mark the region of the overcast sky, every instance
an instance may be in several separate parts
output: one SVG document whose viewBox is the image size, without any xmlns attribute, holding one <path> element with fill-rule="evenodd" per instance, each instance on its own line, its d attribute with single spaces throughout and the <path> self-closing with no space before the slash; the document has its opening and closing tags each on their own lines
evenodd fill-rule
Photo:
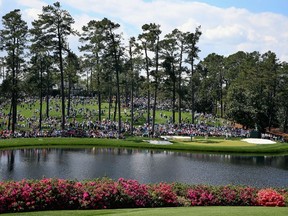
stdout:
<svg viewBox="0 0 288 216">
<path fill-rule="evenodd" d="M 193 32 L 197 26 L 201 25 L 202 35 L 198 44 L 201 50 L 200 56 L 201 60 L 209 54 L 214 52 L 218 54 L 227 56 L 241 50 L 248 52 L 257 51 L 264 53 L 270 50 L 276 53 L 278 58 L 282 61 L 288 62 L 288 0 L 200 0 L 196 1 L 192 0 L 60 0 L 63 9 L 67 9 L 75 20 L 74 28 L 80 31 L 82 26 L 87 24 L 92 19 L 99 20 L 105 17 L 121 25 L 121 30 L 126 41 L 131 36 L 137 37 L 141 30 L 142 25 L 148 23 L 153 23 L 160 24 L 163 36 L 176 28 L 181 30 Z M 16 9 L 21 9 L 24 20 L 30 24 L 32 20 L 37 19 L 37 14 L 41 13 L 42 6 L 52 4 L 56 1 L 44 0 L 0 0 L 0 13 L 1 17 L 10 11 Z M 77 44 L 77 40 L 72 38 L 71 43 L 76 52 Z"/>
</svg>

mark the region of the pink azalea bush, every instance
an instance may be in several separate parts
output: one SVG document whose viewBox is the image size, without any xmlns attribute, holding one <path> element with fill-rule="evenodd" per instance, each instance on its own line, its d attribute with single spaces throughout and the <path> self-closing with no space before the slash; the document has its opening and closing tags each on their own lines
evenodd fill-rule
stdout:
<svg viewBox="0 0 288 216">
<path fill-rule="evenodd" d="M 258 204 L 262 206 L 285 206 L 285 203 L 284 196 L 279 193 L 273 189 L 269 188 L 267 189 L 262 189 L 257 193 L 258 199 Z"/>
<path fill-rule="evenodd" d="M 261 189 L 239 186 L 214 186 L 198 185 L 194 186 L 177 183 L 140 184 L 138 181 L 120 178 L 117 182 L 107 178 L 79 182 L 68 180 L 46 178 L 39 180 L 5 181 L 0 183 L 0 213 L 47 210 L 72 209 L 98 209 L 150 207 L 196 206 L 222 206 L 226 205 L 233 206 L 283 206 L 287 205 L 288 192 L 284 189 Z"/>
<path fill-rule="evenodd" d="M 152 207 L 174 207 L 179 205 L 178 201 L 177 200 L 177 196 L 175 192 L 174 193 L 173 188 L 171 184 L 160 182 L 162 183 L 151 185 L 150 190 L 151 197 Z"/>
<path fill-rule="evenodd" d="M 79 198 L 80 208 L 83 209 L 100 209 L 113 208 L 115 204 L 116 203 L 118 190 L 117 189 L 117 183 L 111 180 L 107 179 L 100 179 L 102 180 L 92 181 L 88 181 L 82 184 L 78 182 L 80 191 Z"/>
<path fill-rule="evenodd" d="M 249 187 L 231 186 L 211 186 L 199 185 L 189 188 L 187 191 L 187 197 L 191 202 L 191 206 L 248 206 L 253 206 L 257 204 L 256 193 L 257 189 Z"/>
<path fill-rule="evenodd" d="M 151 195 L 150 197 L 149 190 L 149 186 L 144 184 L 140 184 L 138 181 L 134 180 L 126 180 L 122 178 L 121 177 L 118 181 L 118 189 L 121 199 L 119 205 L 119 207 L 128 207 L 132 208 L 137 207 L 146 207 L 150 205 Z"/>
<path fill-rule="evenodd" d="M 187 197 L 191 202 L 191 206 L 204 206 L 213 205 L 217 204 L 218 201 L 216 196 L 215 195 L 209 188 L 210 187 L 202 186 L 196 186 L 196 187 L 188 189 L 187 193 Z"/>
</svg>

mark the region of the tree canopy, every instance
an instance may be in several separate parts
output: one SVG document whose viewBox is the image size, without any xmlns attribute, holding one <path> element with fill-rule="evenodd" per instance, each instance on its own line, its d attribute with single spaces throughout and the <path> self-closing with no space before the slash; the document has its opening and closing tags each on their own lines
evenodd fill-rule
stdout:
<svg viewBox="0 0 288 216">
<path fill-rule="evenodd" d="M 66 121 L 71 115 L 70 97 L 75 95 L 92 97 L 97 96 L 98 108 L 97 118 L 101 122 L 101 105 L 104 101 L 109 103 L 109 119 L 118 120 L 118 133 L 122 134 L 121 123 L 121 106 L 130 106 L 132 117 L 131 124 L 133 129 L 133 120 L 134 98 L 146 98 L 146 125 L 152 125 L 152 135 L 155 127 L 155 111 L 160 101 L 167 101 L 172 112 L 171 123 L 181 125 L 182 121 L 181 112 L 188 109 L 191 113 L 190 123 L 195 123 L 195 113 L 209 113 L 233 121 L 242 125 L 246 128 L 257 128 L 262 131 L 276 127 L 288 132 L 288 92 L 287 83 L 288 67 L 286 62 L 280 62 L 273 50 L 265 53 L 239 51 L 228 56 L 211 53 L 203 59 L 199 59 L 200 48 L 198 43 L 202 37 L 201 25 L 186 33 L 178 29 L 163 35 L 160 24 L 154 23 L 147 23 L 142 25 L 142 32 L 127 39 L 119 32 L 120 24 L 114 22 L 107 18 L 100 20 L 92 20 L 82 27 L 82 31 L 78 33 L 73 28 L 74 20 L 69 11 L 62 9 L 59 1 L 51 5 L 44 6 L 37 19 L 32 22 L 32 26 L 29 30 L 27 23 L 22 19 L 20 10 L 14 10 L 2 17 L 3 29 L 0 29 L 0 48 L 4 55 L 1 59 L 1 68 L 0 75 L 2 79 L 0 101 L 11 100 L 10 116 L 12 120 L 12 131 L 16 129 L 17 117 L 17 102 L 20 95 L 33 97 L 37 96 L 41 101 L 45 96 L 47 101 L 46 116 L 49 117 L 49 97 L 57 95 L 61 96 L 62 124 L 62 129 L 66 128 Z M 71 34 L 79 38 L 81 45 L 78 50 L 70 50 L 68 38 Z M 41 105 L 39 127 L 41 130 L 42 107 Z M 112 108 L 114 102 L 114 114 Z"/>
</svg>

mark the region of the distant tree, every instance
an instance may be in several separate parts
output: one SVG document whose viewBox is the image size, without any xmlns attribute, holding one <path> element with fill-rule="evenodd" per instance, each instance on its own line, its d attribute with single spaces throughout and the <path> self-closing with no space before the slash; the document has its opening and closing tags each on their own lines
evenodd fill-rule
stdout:
<svg viewBox="0 0 288 216">
<path fill-rule="evenodd" d="M 183 63 L 183 57 L 185 45 L 185 38 L 186 38 L 188 33 L 185 33 L 177 29 L 174 29 L 171 34 L 172 34 L 172 38 L 175 38 L 176 40 L 176 45 L 178 53 L 177 55 L 178 59 L 177 58 L 178 65 L 177 69 L 178 73 L 178 81 L 177 79 L 178 85 L 178 121 L 180 125 L 182 121 L 181 111 L 182 107 L 183 92 L 182 87 L 182 75 L 184 71 L 184 69 L 182 65 Z"/>
<path fill-rule="evenodd" d="M 261 70 L 263 74 L 263 80 L 265 87 L 265 93 L 267 104 L 267 108 L 266 112 L 267 116 L 267 123 L 264 125 L 267 125 L 269 130 L 274 126 L 278 126 L 277 116 L 276 118 L 278 107 L 277 109 L 276 102 L 277 95 L 279 91 L 279 83 L 280 79 L 279 74 L 279 70 L 280 64 L 275 53 L 269 51 L 261 55 Z"/>
<path fill-rule="evenodd" d="M 53 43 L 52 38 L 48 35 L 44 33 L 44 29 L 40 27 L 42 27 L 42 23 L 37 21 L 33 21 L 32 24 L 33 27 L 30 30 L 31 39 L 30 40 L 31 44 L 29 48 L 30 48 L 30 52 L 31 60 L 30 62 L 31 66 L 29 71 L 30 73 L 27 79 L 28 84 L 27 88 L 32 87 L 36 84 L 35 90 L 39 93 L 40 104 L 39 113 L 39 129 L 42 130 L 42 110 L 44 91 L 43 87 L 46 87 L 46 117 L 49 118 L 49 96 L 51 85 L 51 80 L 50 71 L 52 67 L 53 63 L 53 57 L 51 53 L 53 50 Z M 43 74 L 46 73 L 46 76 Z"/>
<path fill-rule="evenodd" d="M 288 131 L 288 88 L 287 84 L 288 80 L 288 63 L 286 62 L 282 62 L 282 63 L 279 67 L 279 83 L 278 85 L 279 91 L 276 97 L 276 105 L 274 105 L 278 107 L 277 117 L 279 122 L 280 127 L 284 133 L 287 133 Z"/>
<path fill-rule="evenodd" d="M 80 42 L 84 43 L 83 44 L 79 49 L 81 50 L 80 51 L 85 53 L 84 56 L 91 68 L 91 72 L 90 79 L 91 80 L 90 84 L 92 87 L 93 75 L 94 70 L 96 73 L 97 92 L 98 98 L 98 120 L 101 121 L 101 107 L 102 99 L 101 94 L 102 96 L 103 83 L 101 86 L 101 76 L 103 76 L 103 58 L 105 46 L 106 36 L 105 27 L 103 24 L 103 20 L 101 21 L 97 21 L 93 20 L 87 23 L 87 25 L 82 27 L 82 33 L 80 38 Z"/>
<path fill-rule="evenodd" d="M 196 105 L 195 105 L 197 112 L 206 114 L 207 113 L 214 113 L 215 111 L 214 106 L 215 108 L 215 92 L 216 90 L 215 85 L 211 84 L 215 82 L 214 77 L 209 76 L 209 73 L 207 68 L 206 67 L 206 62 L 202 61 L 200 61 L 197 65 L 196 70 L 198 73 L 199 78 L 201 82 L 200 82 L 198 87 L 197 90 Z"/>
<path fill-rule="evenodd" d="M 199 58 L 198 57 L 198 52 L 199 54 L 200 50 L 197 45 L 198 42 L 202 33 L 200 29 L 201 29 L 201 26 L 198 26 L 193 33 L 188 32 L 185 38 L 185 52 L 187 55 L 186 61 L 189 65 L 190 64 L 191 69 L 190 70 L 190 74 L 191 94 L 191 108 L 192 118 L 192 122 L 194 125 L 195 117 L 195 87 L 193 82 L 194 70 L 195 59 Z"/>
<path fill-rule="evenodd" d="M 26 22 L 22 18 L 20 10 L 16 9 L 16 10 L 10 12 L 2 17 L 2 22 L 3 28 L 0 32 L 0 46 L 1 50 L 5 50 L 7 54 L 6 58 L 6 62 L 7 70 L 10 72 L 7 78 L 7 80 L 11 81 L 10 85 L 11 95 L 11 112 L 9 116 L 9 123 L 12 114 L 12 133 L 16 132 L 15 131 L 17 120 L 17 102 L 20 90 L 19 87 L 20 76 L 23 72 L 24 58 L 24 51 L 27 45 L 28 33 L 28 27 Z"/>
<path fill-rule="evenodd" d="M 145 89 L 147 89 L 147 116 L 146 123 L 149 124 L 150 124 L 150 114 L 151 104 L 150 100 L 151 98 L 150 79 L 150 72 L 151 74 L 150 67 L 152 66 L 152 62 L 148 54 L 149 48 L 149 36 L 150 38 L 149 32 L 145 32 L 147 31 L 142 27 L 143 33 L 138 36 L 138 39 L 140 42 L 141 49 L 143 50 L 144 54 L 145 61 L 144 66 L 145 64 L 146 78 L 146 84 Z"/>
<path fill-rule="evenodd" d="M 127 69 L 131 72 L 129 74 L 131 86 L 130 89 L 131 89 L 130 94 L 130 100 L 131 118 L 131 135 L 133 135 L 134 125 L 134 99 L 135 85 L 137 84 L 136 80 L 139 75 L 135 69 L 136 68 L 137 60 L 139 60 L 140 52 L 139 48 L 140 48 L 136 41 L 135 37 L 131 37 L 129 41 L 129 60 L 128 60 L 130 67 L 130 69 Z"/>
<path fill-rule="evenodd" d="M 224 107 L 223 104 L 224 98 L 223 94 L 224 82 L 225 78 L 224 77 L 224 57 L 220 55 L 214 53 L 210 54 L 204 58 L 205 59 L 201 62 L 201 66 L 205 68 L 206 72 L 207 72 L 206 77 L 204 77 L 205 81 L 209 81 L 208 82 L 210 86 L 212 86 L 213 90 L 215 90 L 210 92 L 213 98 L 214 115 L 218 115 L 218 103 L 220 106 L 220 117 L 223 118 Z"/>
<path fill-rule="evenodd" d="M 71 28 L 74 20 L 71 16 L 68 11 L 61 9 L 60 2 L 57 2 L 52 5 L 44 6 L 42 10 L 42 14 L 39 14 L 38 20 L 33 21 L 38 27 L 45 35 L 45 37 L 50 38 L 52 43 L 51 45 L 58 57 L 59 61 L 61 92 L 62 116 L 62 120 L 61 127 L 63 131 L 65 128 L 65 95 L 64 78 L 63 57 L 63 53 L 66 49 L 67 52 L 67 36 L 77 34 L 77 32 Z"/>
<path fill-rule="evenodd" d="M 66 65 L 65 70 L 66 74 L 66 80 L 68 84 L 68 90 L 67 97 L 68 101 L 67 104 L 67 116 L 70 117 L 71 103 L 71 99 L 72 89 L 77 82 L 79 77 L 78 74 L 79 68 L 80 70 L 80 65 L 78 57 L 75 53 L 69 50 L 68 53 L 68 54 L 65 60 Z"/>
<path fill-rule="evenodd" d="M 116 30 L 121 26 L 117 23 L 115 23 L 110 20 L 106 18 L 103 18 L 101 22 L 105 29 L 105 34 L 106 38 L 105 43 L 106 41 L 106 50 L 108 57 L 111 57 L 113 67 L 114 67 L 116 78 L 116 98 L 118 113 L 118 135 L 120 136 L 122 132 L 121 125 L 121 103 L 120 86 L 120 82 L 121 62 L 121 57 L 123 54 L 123 48 L 121 45 L 121 39 L 122 41 L 121 35 L 116 33 Z M 115 108 L 116 110 L 116 105 Z"/>
<path fill-rule="evenodd" d="M 160 48 L 161 46 L 160 53 L 161 53 L 160 58 L 163 60 L 162 65 L 165 71 L 167 77 L 166 81 L 167 87 L 171 86 L 170 90 L 172 91 L 172 122 L 175 123 L 176 101 L 176 93 L 178 93 L 178 110 L 179 118 L 178 120 L 181 124 L 182 90 L 182 77 L 183 69 L 182 65 L 183 61 L 183 57 L 185 38 L 185 34 L 177 29 L 174 29 L 172 32 L 164 36 L 164 39 L 160 43 Z"/>
<path fill-rule="evenodd" d="M 160 49 L 159 44 L 161 31 L 160 29 L 160 25 L 158 25 L 154 23 L 149 23 L 151 24 L 145 24 L 142 26 L 142 30 L 143 30 L 146 42 L 148 46 L 148 49 L 154 53 L 154 70 L 149 73 L 154 77 L 153 83 L 154 91 L 152 115 L 152 136 L 154 135 L 155 129 L 156 108 L 157 102 L 157 98 L 159 81 L 160 77 L 159 70 L 159 51 Z"/>
</svg>

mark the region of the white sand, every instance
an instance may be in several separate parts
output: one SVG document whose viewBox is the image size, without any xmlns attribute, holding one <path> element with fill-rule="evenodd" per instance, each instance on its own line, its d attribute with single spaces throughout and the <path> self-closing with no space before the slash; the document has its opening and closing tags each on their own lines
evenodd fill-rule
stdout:
<svg viewBox="0 0 288 216">
<path fill-rule="evenodd" d="M 242 139 L 242 141 L 243 141 L 254 144 L 274 144 L 277 142 L 268 139 L 252 138 L 245 138 L 247 139 Z M 189 136 L 162 136 L 160 137 L 166 140 L 171 140 L 175 139 L 182 140 L 187 140 L 187 141 L 191 140 L 191 137 Z"/>
<path fill-rule="evenodd" d="M 147 141 L 151 144 L 160 144 L 164 145 L 173 144 L 167 140 L 171 140 L 175 139 L 182 140 L 187 140 L 187 141 L 191 140 L 191 137 L 189 136 L 162 136 L 160 137 L 166 141 L 161 141 L 151 140 Z M 253 144 L 274 144 L 277 142 L 268 139 L 252 138 L 246 138 L 241 140 L 242 141 Z"/>
<path fill-rule="evenodd" d="M 268 139 L 252 138 L 248 138 L 240 140 L 243 141 L 254 144 L 274 144 L 277 142 Z"/>
<path fill-rule="evenodd" d="M 161 145 L 167 145 L 174 144 L 168 141 L 165 141 L 151 140 L 146 141 L 150 143 L 150 144 Z"/>
<path fill-rule="evenodd" d="M 162 136 L 160 137 L 166 140 L 172 140 L 170 139 L 174 140 L 172 139 L 185 140 L 191 140 L 191 137 L 189 136 Z"/>
</svg>

